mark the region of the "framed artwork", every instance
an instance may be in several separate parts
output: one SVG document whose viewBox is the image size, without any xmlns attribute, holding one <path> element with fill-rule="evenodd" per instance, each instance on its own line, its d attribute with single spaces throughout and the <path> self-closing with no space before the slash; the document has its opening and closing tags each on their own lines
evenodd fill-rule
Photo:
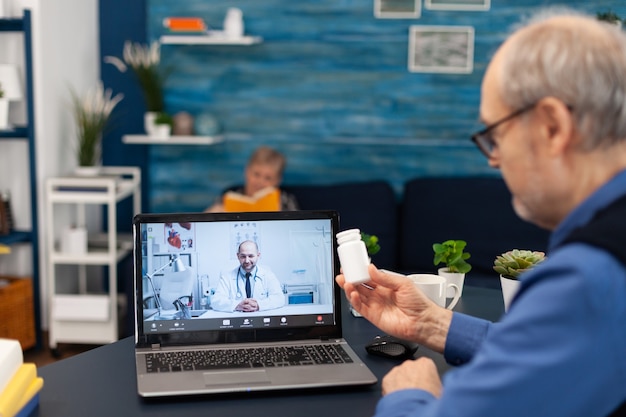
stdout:
<svg viewBox="0 0 626 417">
<path fill-rule="evenodd" d="M 395 19 L 418 18 L 421 16 L 421 0 L 374 0 L 374 15 L 378 18 L 397 18 Z"/>
<path fill-rule="evenodd" d="M 415 26 L 410 26 L 409 35 L 408 68 L 410 72 L 449 73 L 463 74 L 472 72 L 473 68 L 474 42 L 474 28 L 469 26 Z"/>
<path fill-rule="evenodd" d="M 485 11 L 490 9 L 490 0 L 425 0 L 425 8 L 432 10 L 448 10 L 471 11 Z"/>
</svg>

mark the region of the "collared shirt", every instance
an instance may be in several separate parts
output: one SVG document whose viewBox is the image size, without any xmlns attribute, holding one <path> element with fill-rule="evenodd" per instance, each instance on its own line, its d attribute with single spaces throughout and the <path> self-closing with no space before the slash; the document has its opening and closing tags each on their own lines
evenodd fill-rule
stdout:
<svg viewBox="0 0 626 417">
<path fill-rule="evenodd" d="M 587 223 L 597 211 L 626 194 L 626 171 L 623 171 L 598 190 L 570 214 L 551 235 L 547 260 L 522 276 L 520 289 L 507 313 L 498 324 L 454 312 L 443 355 L 450 364 L 461 365 L 445 374 L 443 397 L 438 400 L 425 391 L 410 389 L 395 392 L 382 398 L 377 407 L 376 416 L 448 416 L 453 417 L 517 416 L 584 417 L 607 416 L 626 399 L 626 266 L 604 250 L 585 244 L 576 242 L 557 247 L 574 229 Z"/>
<path fill-rule="evenodd" d="M 272 271 L 267 268 L 257 265 L 253 271 L 251 278 L 251 282 L 252 298 L 258 301 L 260 311 L 283 307 L 285 303 L 285 296 L 280 282 Z M 245 275 L 241 273 L 241 267 L 237 268 L 221 273 L 219 282 L 214 294 L 211 296 L 211 309 L 221 311 L 233 312 L 241 301 L 246 298 L 245 281 Z"/>
</svg>

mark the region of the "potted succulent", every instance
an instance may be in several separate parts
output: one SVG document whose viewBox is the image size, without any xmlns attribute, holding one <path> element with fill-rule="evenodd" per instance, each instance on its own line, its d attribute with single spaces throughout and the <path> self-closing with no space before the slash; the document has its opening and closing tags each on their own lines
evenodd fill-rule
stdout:
<svg viewBox="0 0 626 417">
<path fill-rule="evenodd" d="M 437 243 L 433 244 L 434 257 L 433 262 L 435 266 L 443 264 L 445 266 L 438 269 L 438 275 L 445 277 L 447 282 L 455 284 L 459 289 L 459 293 L 462 294 L 464 283 L 465 274 L 469 272 L 472 267 L 467 261 L 472 255 L 465 251 L 468 242 L 461 240 L 447 240 L 441 243 Z M 454 296 L 454 288 L 449 288 L 446 296 L 449 298 Z"/>
<path fill-rule="evenodd" d="M 77 139 L 75 145 L 75 151 L 79 168 L 77 173 L 88 173 L 95 174 L 101 162 L 101 142 L 103 133 L 108 126 L 112 112 L 115 107 L 123 97 L 121 93 L 113 97 L 110 89 L 105 89 L 100 81 L 95 88 L 88 90 L 86 94 L 81 97 L 72 91 L 73 113 L 77 128 Z M 80 168 L 88 168 L 81 171 Z"/>
<path fill-rule="evenodd" d="M 507 311 L 511 301 L 519 286 L 518 278 L 520 274 L 534 267 L 541 262 L 545 260 L 545 252 L 514 249 L 495 257 L 493 269 L 500 274 L 500 278 L 503 294 L 505 309 Z"/>
</svg>

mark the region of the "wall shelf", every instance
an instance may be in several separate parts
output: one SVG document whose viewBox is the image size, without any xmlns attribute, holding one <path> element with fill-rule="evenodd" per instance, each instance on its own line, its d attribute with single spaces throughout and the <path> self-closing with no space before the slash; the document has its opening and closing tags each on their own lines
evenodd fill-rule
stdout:
<svg viewBox="0 0 626 417">
<path fill-rule="evenodd" d="M 130 144 L 143 144 L 166 145 L 212 145 L 220 143 L 224 141 L 224 139 L 222 135 L 216 136 L 172 136 L 166 139 L 162 139 L 151 137 L 147 135 L 123 135 L 122 139 L 123 143 Z"/>
<path fill-rule="evenodd" d="M 244 36 L 236 38 L 227 37 L 223 35 L 164 35 L 160 37 L 160 44 L 189 45 L 238 45 L 247 46 L 261 43 L 263 39 L 257 36 Z"/>
</svg>

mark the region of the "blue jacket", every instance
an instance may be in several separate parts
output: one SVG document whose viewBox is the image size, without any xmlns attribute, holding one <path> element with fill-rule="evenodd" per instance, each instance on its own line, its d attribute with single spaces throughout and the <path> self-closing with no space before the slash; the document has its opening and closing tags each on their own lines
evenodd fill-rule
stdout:
<svg viewBox="0 0 626 417">
<path fill-rule="evenodd" d="M 497 324 L 454 312 L 444 352 L 447 362 L 460 366 L 445 374 L 443 397 L 439 399 L 424 391 L 411 389 L 395 392 L 382 398 L 377 407 L 376 416 L 385 417 L 397 416 L 480 417 L 502 416 L 513 417 L 582 417 L 607 416 L 626 400 L 626 265 L 605 250 L 585 243 L 564 241 L 575 229 L 588 223 L 597 212 L 626 194 L 626 170 L 598 190 L 570 214 L 551 235 L 548 260 L 522 276 L 520 289 L 506 315 Z"/>
</svg>

